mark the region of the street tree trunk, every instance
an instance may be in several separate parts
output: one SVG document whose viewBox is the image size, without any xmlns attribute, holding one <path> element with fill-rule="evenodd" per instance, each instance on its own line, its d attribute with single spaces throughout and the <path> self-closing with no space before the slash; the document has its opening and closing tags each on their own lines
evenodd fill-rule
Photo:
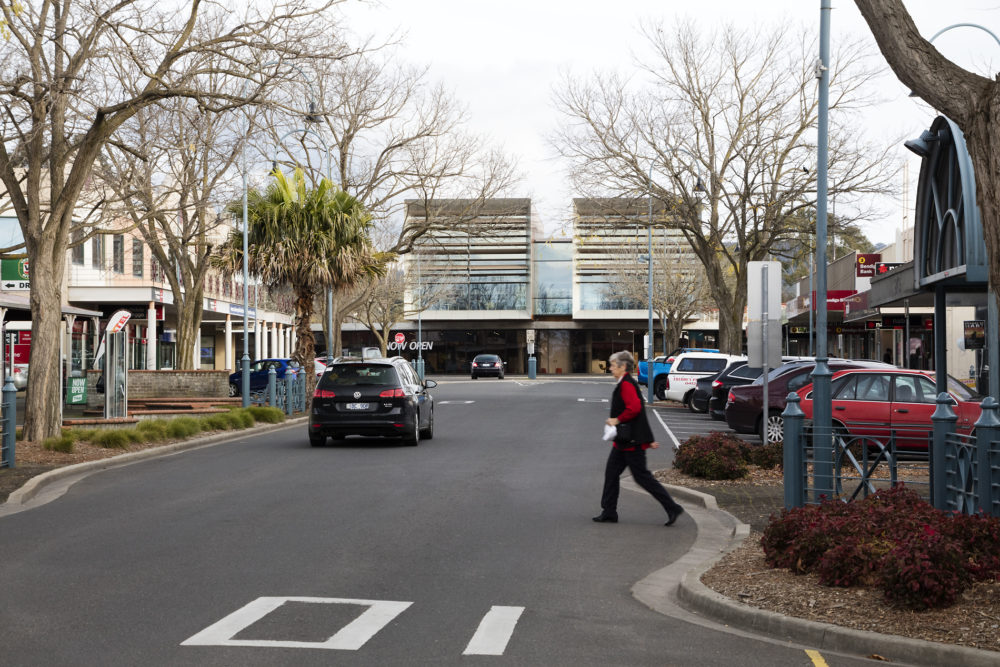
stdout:
<svg viewBox="0 0 1000 667">
<path fill-rule="evenodd" d="M 312 331 L 311 325 L 313 317 L 316 292 L 311 286 L 303 285 L 294 285 L 293 289 L 295 296 L 295 320 L 296 346 L 290 360 L 296 361 L 305 372 L 307 401 L 310 400 L 316 386 L 316 375 L 314 371 L 315 347 L 315 337 Z"/>
<path fill-rule="evenodd" d="M 884 57 L 899 80 L 929 104 L 955 122 L 963 131 L 975 172 L 977 201 L 980 211 L 989 262 L 989 282 L 995 298 L 1000 298 L 1000 82 L 966 71 L 940 54 L 920 33 L 901 0 L 856 0 L 857 5 L 870 28 Z"/>
<path fill-rule="evenodd" d="M 27 239 L 33 259 L 30 268 L 32 280 L 29 298 L 32 317 L 32 351 L 30 374 L 25 403 L 25 418 L 23 424 L 24 439 L 41 440 L 61 432 L 61 418 L 60 403 L 62 399 L 60 342 L 62 338 L 61 289 L 65 272 L 65 253 L 58 243 L 31 250 L 32 241 Z"/>
</svg>

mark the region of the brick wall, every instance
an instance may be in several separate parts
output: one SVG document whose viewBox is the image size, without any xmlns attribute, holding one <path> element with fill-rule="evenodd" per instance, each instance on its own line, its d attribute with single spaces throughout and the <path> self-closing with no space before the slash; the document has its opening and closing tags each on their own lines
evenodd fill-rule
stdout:
<svg viewBox="0 0 1000 667">
<path fill-rule="evenodd" d="M 133 398 L 161 398 L 228 397 L 229 370 L 129 370 L 128 375 L 128 397 Z M 97 381 L 101 374 L 101 370 L 87 370 L 87 408 L 103 408 L 104 395 L 96 392 Z"/>
</svg>

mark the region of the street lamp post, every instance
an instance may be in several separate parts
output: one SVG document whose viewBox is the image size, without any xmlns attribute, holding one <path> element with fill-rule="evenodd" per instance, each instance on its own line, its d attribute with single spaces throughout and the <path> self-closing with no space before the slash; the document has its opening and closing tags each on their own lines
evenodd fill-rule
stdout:
<svg viewBox="0 0 1000 667">
<path fill-rule="evenodd" d="M 648 275 L 648 340 L 646 353 L 647 365 L 647 398 L 649 403 L 654 402 L 653 359 L 654 338 L 653 327 L 653 271 L 652 238 L 653 219 L 652 212 L 652 177 L 653 161 L 650 161 L 647 184 L 648 188 Z"/>
</svg>

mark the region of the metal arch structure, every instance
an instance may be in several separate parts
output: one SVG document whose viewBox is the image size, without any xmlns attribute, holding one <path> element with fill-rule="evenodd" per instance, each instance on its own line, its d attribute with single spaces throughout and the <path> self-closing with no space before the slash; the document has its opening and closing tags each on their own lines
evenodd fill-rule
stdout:
<svg viewBox="0 0 1000 667">
<path fill-rule="evenodd" d="M 981 288 L 988 282 L 988 263 L 981 218 L 976 201 L 975 175 L 963 134 L 956 124 L 945 116 L 938 116 L 920 138 L 906 143 L 908 147 L 923 158 L 920 172 L 915 212 L 914 271 L 915 289 L 925 290 L 941 284 Z"/>
</svg>

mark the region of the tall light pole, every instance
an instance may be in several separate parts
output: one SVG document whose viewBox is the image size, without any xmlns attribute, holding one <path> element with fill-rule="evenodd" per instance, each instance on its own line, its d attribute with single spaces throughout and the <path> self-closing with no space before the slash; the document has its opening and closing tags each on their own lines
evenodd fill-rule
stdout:
<svg viewBox="0 0 1000 667">
<path fill-rule="evenodd" d="M 816 364 L 812 374 L 814 381 L 814 425 L 816 497 L 833 498 L 833 459 L 831 425 L 832 419 L 832 407 L 830 397 L 830 380 L 832 374 L 828 366 L 827 329 L 827 203 L 828 179 L 829 101 L 830 53 L 830 26 L 831 0 L 821 0 L 820 47 L 819 60 L 816 65 L 816 75 L 819 80 L 818 99 L 817 219 L 816 230 Z"/>
<path fill-rule="evenodd" d="M 650 404 L 654 401 L 653 358 L 654 339 L 653 324 L 653 269 L 652 236 L 653 221 L 652 208 L 652 180 L 653 160 L 650 161 L 647 183 L 648 195 L 648 301 L 648 341 L 646 353 L 647 365 L 647 399 Z"/>
</svg>

